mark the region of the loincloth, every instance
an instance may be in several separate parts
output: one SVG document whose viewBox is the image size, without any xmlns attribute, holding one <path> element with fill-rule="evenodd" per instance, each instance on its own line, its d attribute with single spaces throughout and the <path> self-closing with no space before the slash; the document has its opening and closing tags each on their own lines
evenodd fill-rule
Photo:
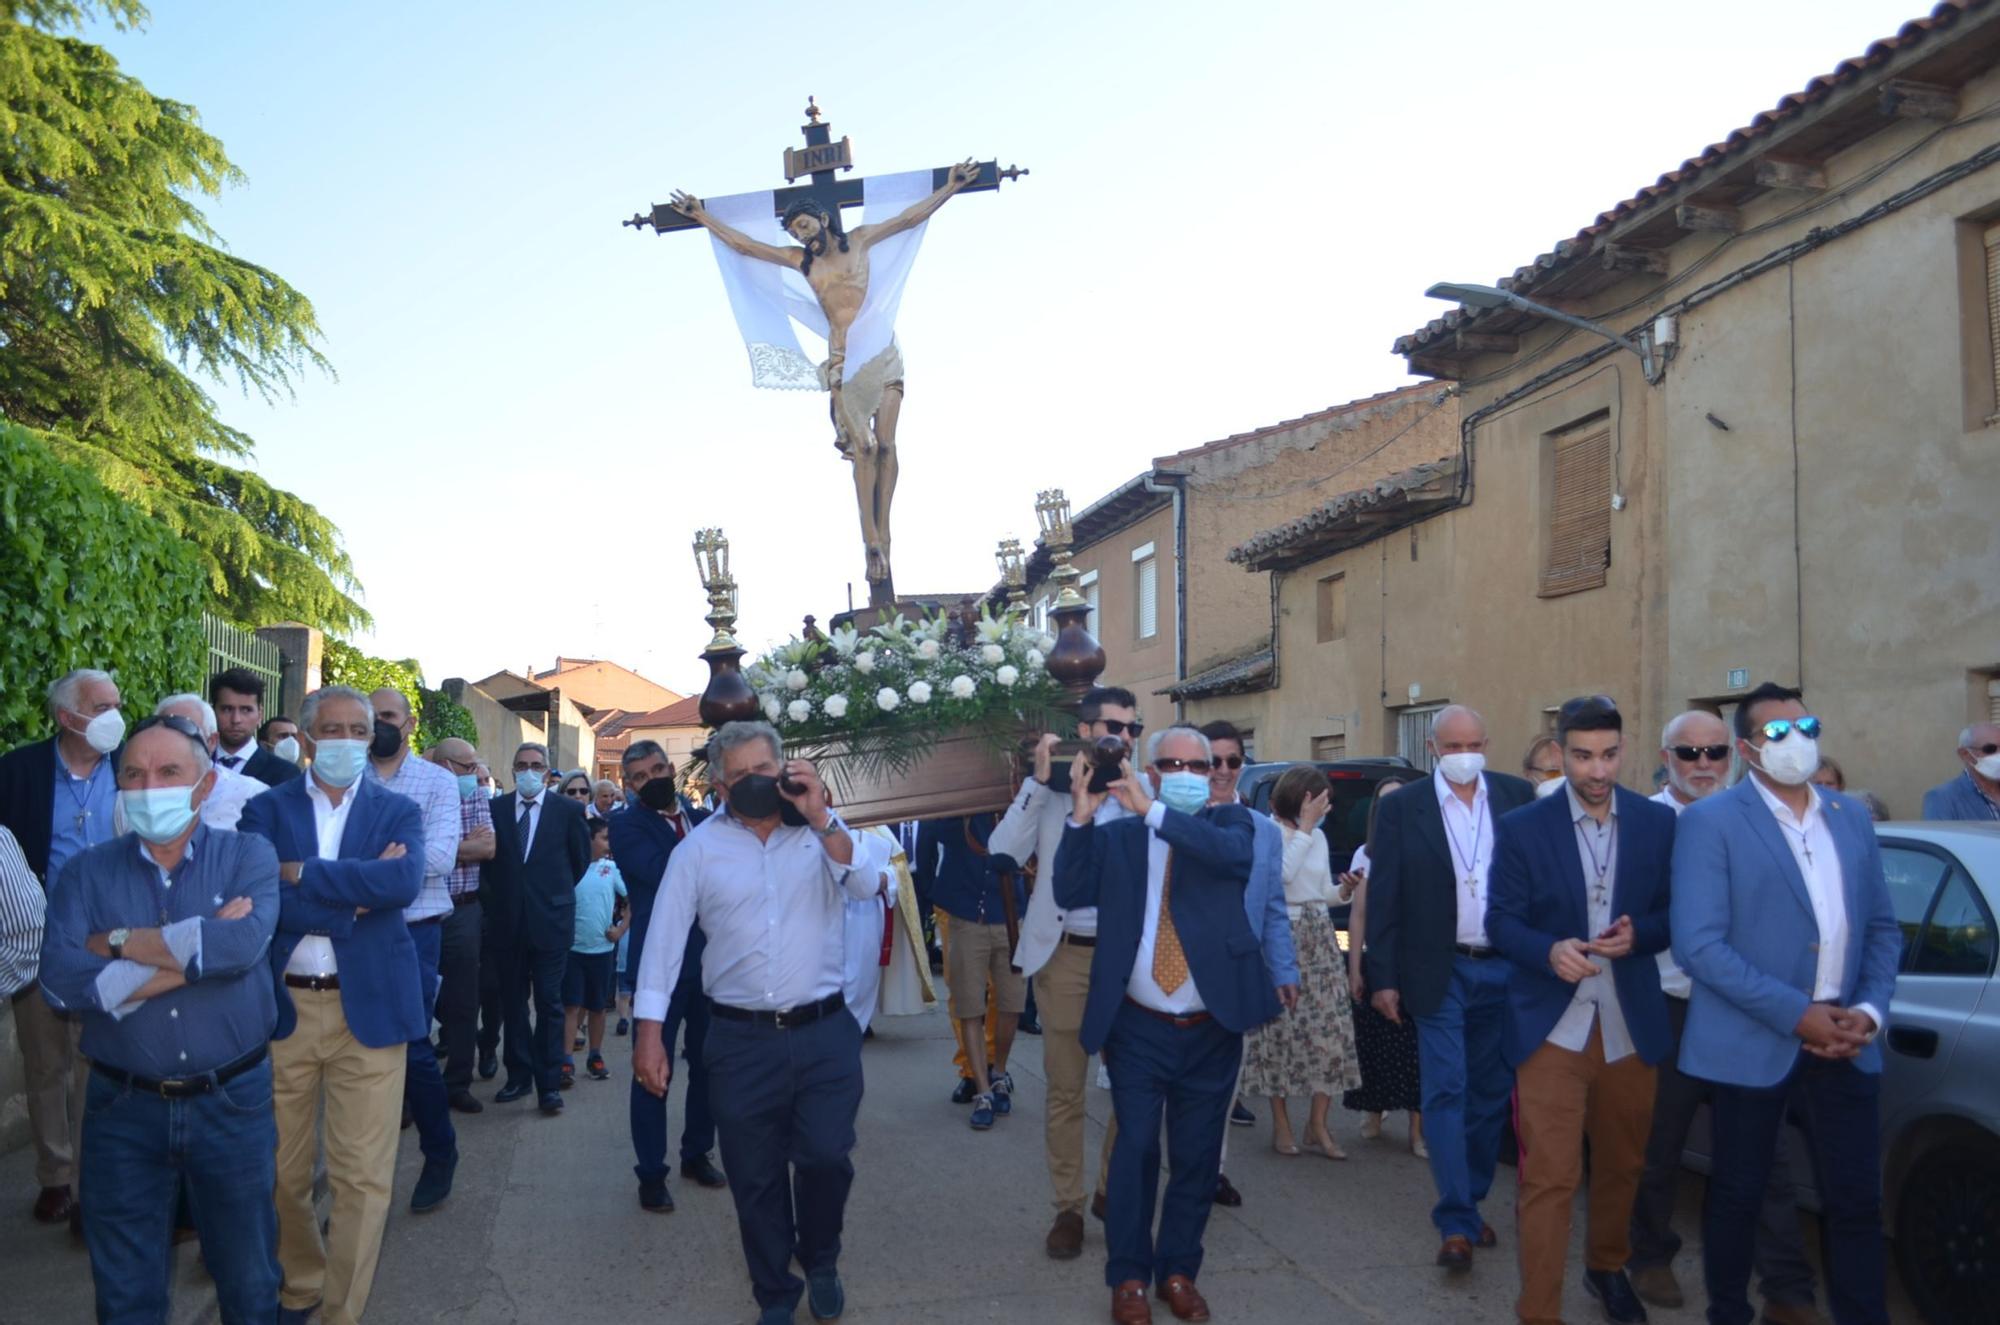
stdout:
<svg viewBox="0 0 2000 1325">
<path fill-rule="evenodd" d="M 858 369 L 842 385 L 836 398 L 835 421 L 840 449 L 850 454 L 874 449 L 876 441 L 872 427 L 872 420 L 890 390 L 902 393 L 904 367 L 898 346 L 893 342 Z M 821 386 L 830 391 L 840 367 L 831 358 L 819 367 Z"/>
</svg>

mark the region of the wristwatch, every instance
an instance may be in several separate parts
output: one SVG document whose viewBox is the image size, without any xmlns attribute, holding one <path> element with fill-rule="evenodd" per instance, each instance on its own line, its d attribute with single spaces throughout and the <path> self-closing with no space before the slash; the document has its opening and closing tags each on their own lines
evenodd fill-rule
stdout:
<svg viewBox="0 0 2000 1325">
<path fill-rule="evenodd" d="M 108 932 L 107 941 L 111 957 L 115 959 L 122 959 L 123 955 L 122 948 L 129 940 L 131 933 L 130 927 L 118 927 Z"/>
<path fill-rule="evenodd" d="M 815 834 L 823 840 L 827 839 L 843 830 L 843 826 L 838 818 L 830 815 L 827 824 L 824 828 L 812 827 L 808 825 Z"/>
</svg>

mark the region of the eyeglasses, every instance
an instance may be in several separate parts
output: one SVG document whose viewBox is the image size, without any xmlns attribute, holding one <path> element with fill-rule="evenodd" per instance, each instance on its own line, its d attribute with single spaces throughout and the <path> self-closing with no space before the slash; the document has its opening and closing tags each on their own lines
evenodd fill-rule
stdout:
<svg viewBox="0 0 2000 1325">
<path fill-rule="evenodd" d="M 1712 762 L 1721 762 L 1728 758 L 1731 748 L 1726 744 L 1697 746 L 1673 746 L 1670 751 L 1679 761 L 1692 763 L 1702 759 Z"/>
<path fill-rule="evenodd" d="M 1822 730 L 1822 722 L 1815 716 L 1803 716 L 1796 719 L 1777 719 L 1765 722 L 1760 729 L 1767 740 L 1782 740 L 1794 730 L 1807 739 L 1818 739 Z"/>
<path fill-rule="evenodd" d="M 1110 719 L 1099 719 L 1100 723 L 1110 735 L 1116 736 L 1128 734 L 1136 740 L 1142 733 L 1144 729 L 1144 723 L 1138 721 L 1128 722 Z"/>
<path fill-rule="evenodd" d="M 562 794 L 570 797 L 587 799 L 591 794 L 590 789 L 583 787 L 566 789 Z"/>
<path fill-rule="evenodd" d="M 1205 775 L 1211 771 L 1211 763 L 1205 760 L 1187 760 L 1172 758 L 1159 758 L 1154 761 L 1153 766 L 1158 772 L 1167 773 L 1187 771 Z"/>
<path fill-rule="evenodd" d="M 1983 745 L 1966 747 L 1970 752 L 1984 756 L 1991 756 L 2000 752 L 2000 744 L 1988 743 Z"/>
<path fill-rule="evenodd" d="M 1214 761 L 1215 767 L 1220 769 L 1237 770 L 1243 767 L 1246 761 L 1242 755 L 1218 756 Z"/>
</svg>

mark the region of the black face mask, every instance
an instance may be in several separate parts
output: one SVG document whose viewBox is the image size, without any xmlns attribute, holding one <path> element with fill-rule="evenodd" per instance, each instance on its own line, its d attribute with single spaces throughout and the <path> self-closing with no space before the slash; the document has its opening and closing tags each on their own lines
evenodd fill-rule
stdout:
<svg viewBox="0 0 2000 1325">
<path fill-rule="evenodd" d="M 645 783 L 637 792 L 638 802 L 646 808 L 658 812 L 674 811 L 679 806 L 672 779 L 665 777 L 656 777 Z"/>
<path fill-rule="evenodd" d="M 394 757 L 403 744 L 403 734 L 399 728 L 392 724 L 377 719 L 374 724 L 373 736 L 370 746 L 370 754 L 377 759 L 385 760 Z"/>
<path fill-rule="evenodd" d="M 754 773 L 745 775 L 729 786 L 729 805 L 739 818 L 750 820 L 768 819 L 773 813 L 779 814 L 782 822 L 790 826 L 802 826 L 807 822 L 802 813 L 780 795 L 777 777 Z"/>
</svg>

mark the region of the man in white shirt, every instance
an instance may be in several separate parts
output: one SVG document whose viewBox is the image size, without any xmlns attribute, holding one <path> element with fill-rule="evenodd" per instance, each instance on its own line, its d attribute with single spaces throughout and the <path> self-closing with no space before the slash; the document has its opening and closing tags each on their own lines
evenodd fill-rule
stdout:
<svg viewBox="0 0 2000 1325">
<path fill-rule="evenodd" d="M 218 761 L 211 765 L 217 777 L 199 812 L 202 823 L 209 828 L 235 830 L 246 802 L 267 789 L 267 784 L 223 765 Z M 218 746 L 218 730 L 214 708 L 197 694 L 183 693 L 166 697 L 155 706 L 154 715 L 171 715 L 180 717 L 197 727 L 214 760 Z"/>
<path fill-rule="evenodd" d="M 1036 747 L 1033 771 L 990 836 L 988 850 L 1023 863 L 1036 860 L 1035 881 L 1013 961 L 1034 983 L 1035 1000 L 1043 1029 L 1043 1062 L 1047 1080 L 1045 1145 L 1056 1213 L 1044 1247 L 1051 1259 L 1075 1259 L 1083 1246 L 1085 1086 L 1089 1056 L 1079 1039 L 1097 933 L 1096 907 L 1059 908 L 1052 885 L 1056 856 L 1072 806 L 1071 792 L 1052 787 L 1056 736 L 1048 733 Z M 1098 687 L 1088 692 L 1080 704 L 1077 737 L 1088 745 L 1108 735 L 1121 740 L 1130 754 L 1143 729 L 1132 692 L 1118 687 Z M 1110 822 L 1128 814 L 1116 797 L 1105 797 L 1096 812 L 1096 823 Z M 1107 1166 L 1111 1150 L 1109 1136 L 1102 1155 Z"/>
<path fill-rule="evenodd" d="M 662 1029 L 694 923 L 706 934 L 701 976 L 712 1016 L 704 1047 L 722 1152 L 762 1325 L 790 1322 L 803 1289 L 816 1319 L 837 1319 L 845 1305 L 837 1265 L 845 1204 L 855 1174 L 850 1158 L 862 1089 L 861 1030 L 843 998 L 845 903 L 877 896 L 889 852 L 879 839 L 847 829 L 829 810 L 827 792 L 808 761 L 784 761 L 779 734 L 766 722 L 731 722 L 712 738 L 707 749 L 728 811 L 706 820 L 673 850 L 656 904 L 635 991 L 634 1072 L 647 1091 L 664 1097 L 672 1075 Z M 804 1284 L 789 1269 L 795 1257 L 807 1274 Z"/>
<path fill-rule="evenodd" d="M 1658 1065 L 1652 1125 L 1643 1174 L 1633 1208 L 1628 1273 L 1637 1294 L 1648 1303 L 1669 1308 L 1682 1308 L 1686 1299 L 1671 1266 L 1683 1243 L 1672 1227 L 1685 1147 L 1695 1116 L 1710 1095 L 1709 1083 L 1682 1074 L 1676 1061 L 1686 1019 L 1691 982 L 1667 950 L 1657 957 L 1675 1051 Z M 1805 1256 L 1792 1179 L 1789 1129 L 1781 1129 L 1759 1219 L 1755 1260 L 1765 1318 L 1774 1325 L 1819 1325 L 1822 1319 L 1814 1306 L 1814 1273 Z M 1705 710 L 1690 710 L 1669 721 L 1662 733 L 1660 758 L 1667 773 L 1666 785 L 1650 799 L 1680 814 L 1685 808 L 1726 788 L 1732 740 L 1723 720 Z"/>
<path fill-rule="evenodd" d="M 1673 859 L 1672 931 L 1675 957 L 1693 982 L 1679 1060 L 1682 1072 L 1713 1083 L 1713 1164 L 1704 1223 L 1704 1273 L 1711 1325 L 1746 1325 L 1754 1318 L 1747 1297 L 1756 1227 L 1779 1132 L 1794 1105 L 1805 1121 L 1820 1186 L 1829 1300 L 1842 1323 L 1887 1323 L 1879 1123 L 1882 1050 L 1877 1037 L 1894 991 L 1903 939 L 1884 876 L 1880 849 L 1865 805 L 1841 793 L 1812 786 L 1822 722 L 1808 712 L 1797 691 L 1766 682 L 1745 696 L 1736 713 L 1737 754 L 1752 771 L 1742 784 L 1689 807 L 1681 816 Z"/>
</svg>

